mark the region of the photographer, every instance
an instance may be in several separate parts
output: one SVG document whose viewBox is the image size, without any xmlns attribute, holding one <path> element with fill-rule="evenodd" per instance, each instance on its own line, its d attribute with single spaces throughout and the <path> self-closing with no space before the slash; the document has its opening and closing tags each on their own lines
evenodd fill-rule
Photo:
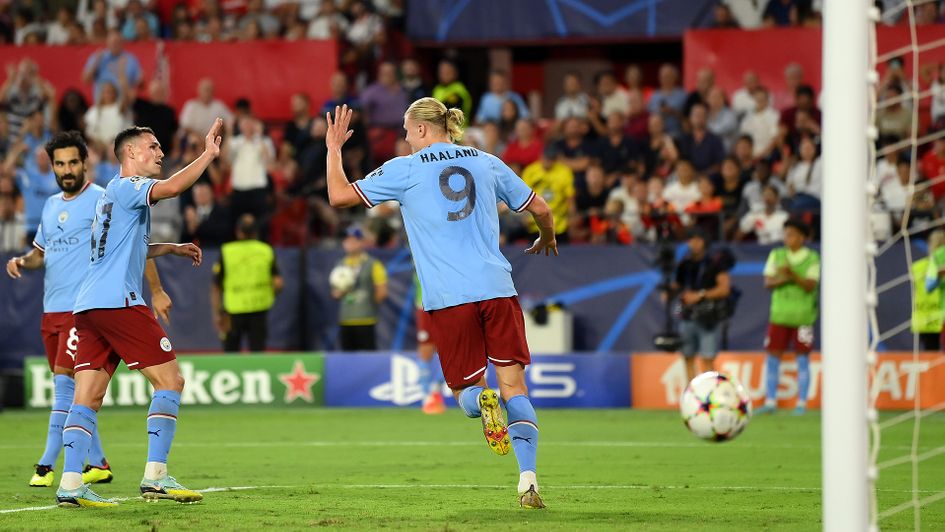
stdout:
<svg viewBox="0 0 945 532">
<path fill-rule="evenodd" d="M 671 294 L 679 296 L 681 319 L 679 329 L 681 340 L 681 351 L 685 359 L 687 376 L 690 381 L 697 374 L 695 357 L 697 353 L 710 366 L 718 351 L 721 322 L 728 317 L 728 300 L 731 291 L 729 271 L 733 262 L 724 259 L 725 254 L 709 255 L 708 250 L 708 238 L 701 228 L 691 228 L 688 233 L 688 253 L 676 268 Z M 706 371 L 712 368 L 701 368 Z"/>
</svg>

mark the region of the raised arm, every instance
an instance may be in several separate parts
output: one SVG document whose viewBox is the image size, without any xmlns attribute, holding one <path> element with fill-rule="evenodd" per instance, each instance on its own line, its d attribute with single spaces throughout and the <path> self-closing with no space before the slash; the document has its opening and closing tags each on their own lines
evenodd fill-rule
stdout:
<svg viewBox="0 0 945 532">
<path fill-rule="evenodd" d="M 345 105 L 335 109 L 334 121 L 330 112 L 325 115 L 328 123 L 328 129 L 326 135 L 326 145 L 328 150 L 327 159 L 327 183 L 330 206 L 343 208 L 352 207 L 361 203 L 360 197 L 348 181 L 343 168 L 342 147 L 354 132 L 348 129 L 353 112 Z"/>
<path fill-rule="evenodd" d="M 207 135 L 205 139 L 205 150 L 198 158 L 166 180 L 157 182 L 151 189 L 151 197 L 154 202 L 160 200 L 178 196 L 191 187 L 220 153 L 220 147 L 222 140 L 220 133 L 223 123 L 222 118 L 217 118 Z"/>
</svg>

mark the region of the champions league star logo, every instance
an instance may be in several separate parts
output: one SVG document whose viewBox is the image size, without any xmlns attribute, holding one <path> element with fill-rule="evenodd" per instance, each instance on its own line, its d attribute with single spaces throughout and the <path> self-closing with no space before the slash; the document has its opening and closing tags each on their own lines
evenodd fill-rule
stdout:
<svg viewBox="0 0 945 532">
<path fill-rule="evenodd" d="M 278 375 L 278 379 L 286 386 L 286 391 L 284 399 L 287 404 L 300 397 L 305 401 L 310 403 L 315 402 L 311 388 L 314 385 L 320 380 L 321 376 L 316 373 L 311 374 L 307 373 L 304 365 L 301 360 L 296 360 L 291 373 L 283 374 Z"/>
</svg>

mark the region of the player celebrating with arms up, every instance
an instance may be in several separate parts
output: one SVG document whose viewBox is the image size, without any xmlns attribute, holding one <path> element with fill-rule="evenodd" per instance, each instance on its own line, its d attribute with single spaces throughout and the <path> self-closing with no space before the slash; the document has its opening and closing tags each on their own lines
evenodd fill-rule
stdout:
<svg viewBox="0 0 945 532">
<path fill-rule="evenodd" d="M 55 475 L 53 469 L 63 445 L 62 433 L 65 420 L 73 401 L 75 386 L 73 375 L 78 337 L 74 326 L 73 307 L 89 258 L 90 232 L 95 206 L 105 189 L 86 180 L 88 149 L 80 133 L 72 131 L 58 134 L 45 145 L 58 185 L 62 192 L 47 198 L 42 213 L 42 221 L 37 231 L 32 250 L 25 255 L 9 259 L 6 272 L 14 279 L 22 277 L 21 269 L 31 270 L 45 267 L 44 286 L 44 310 L 41 329 L 49 365 L 54 374 L 54 396 L 45 450 L 29 483 L 32 487 L 48 487 L 53 485 Z M 104 455 L 97 430 L 93 435 L 89 452 L 89 462 L 82 474 L 84 483 L 111 482 L 113 475 Z M 148 262 L 147 274 L 155 310 L 165 316 L 170 307 L 170 298 L 163 292 L 153 260 Z"/>
<path fill-rule="evenodd" d="M 537 222 L 541 235 L 525 253 L 558 255 L 552 215 L 545 201 L 533 193 L 500 159 L 472 148 L 452 144 L 462 137 L 463 111 L 448 109 L 434 98 L 423 98 L 411 104 L 405 115 L 406 140 L 414 154 L 392 159 L 360 181 L 350 185 L 343 171 L 341 148 L 352 133 L 348 128 L 353 112 L 345 106 L 336 110 L 334 120 L 328 115 L 329 129 L 325 140 L 328 148 L 327 177 L 331 205 L 348 208 L 362 202 L 369 208 L 391 199 L 401 203 L 404 222 L 423 293 L 423 306 L 431 318 L 434 342 L 437 346 L 446 381 L 467 417 L 480 417 L 487 442 L 495 453 L 505 455 L 513 447 L 519 463 L 519 503 L 526 508 L 543 508 L 536 476 L 538 430 L 536 414 L 527 394 L 523 368 L 530 363 L 523 318 L 510 273 L 512 268 L 499 250 L 498 201 L 503 201 L 516 212 L 529 211 Z M 488 363 L 493 362 L 510 422 L 506 427 L 497 393 L 487 387 L 485 375 Z"/>
<path fill-rule="evenodd" d="M 75 364 L 76 389 L 74 403 L 66 421 L 63 438 L 66 443 L 64 473 L 56 496 L 60 507 L 95 506 L 113 506 L 117 503 L 100 497 L 81 481 L 80 469 L 97 423 L 97 414 L 112 375 L 121 360 L 129 369 L 141 371 L 155 389 L 147 418 L 148 456 L 140 491 L 147 500 L 170 499 L 180 502 L 197 502 L 203 495 L 184 487 L 167 473 L 167 458 L 175 432 L 183 381 L 171 343 L 152 314 L 145 310 L 141 294 L 141 278 L 147 257 L 173 254 L 191 258 L 195 266 L 201 262 L 201 250 L 192 244 L 149 244 L 150 208 L 156 201 L 177 196 L 189 189 L 220 152 L 222 120 L 218 118 L 206 136 L 204 151 L 196 160 L 166 180 L 153 179 L 161 173 L 163 152 L 152 130 L 140 127 L 127 128 L 116 136 L 114 150 L 121 166 L 119 178 L 110 182 L 96 205 L 92 229 L 91 260 L 75 303 L 75 320 L 79 341 Z"/>
</svg>

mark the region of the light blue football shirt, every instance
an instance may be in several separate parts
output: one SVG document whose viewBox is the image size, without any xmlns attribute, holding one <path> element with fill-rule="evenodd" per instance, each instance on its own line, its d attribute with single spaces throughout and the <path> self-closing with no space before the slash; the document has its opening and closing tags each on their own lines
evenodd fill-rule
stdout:
<svg viewBox="0 0 945 532">
<path fill-rule="evenodd" d="M 104 193 L 97 202 L 91 234 L 91 256 L 85 278 L 79 290 L 74 309 L 76 313 L 90 309 L 127 307 L 146 304 L 142 295 L 142 279 L 147 258 L 150 228 L 150 190 L 158 181 L 142 177 L 123 177 L 109 182 Z"/>
<path fill-rule="evenodd" d="M 45 275 L 44 280 L 44 312 L 72 312 L 78 291 L 84 277 L 89 259 L 90 231 L 94 217 L 96 203 L 104 192 L 102 187 L 89 182 L 79 194 L 69 199 L 64 198 L 63 193 L 54 194 L 47 199 L 42 211 L 42 221 L 37 230 L 33 245 L 44 252 Z"/>
<path fill-rule="evenodd" d="M 399 202 L 423 295 L 423 309 L 430 311 L 473 302 L 517 295 L 511 277 L 511 266 L 499 250 L 498 202 L 503 201 L 512 209 L 519 212 L 525 209 L 534 197 L 532 190 L 506 165 L 496 157 L 473 148 L 438 142 L 410 156 L 392 159 L 363 179 L 355 183 L 355 188 L 368 208 L 391 199 Z"/>
</svg>

